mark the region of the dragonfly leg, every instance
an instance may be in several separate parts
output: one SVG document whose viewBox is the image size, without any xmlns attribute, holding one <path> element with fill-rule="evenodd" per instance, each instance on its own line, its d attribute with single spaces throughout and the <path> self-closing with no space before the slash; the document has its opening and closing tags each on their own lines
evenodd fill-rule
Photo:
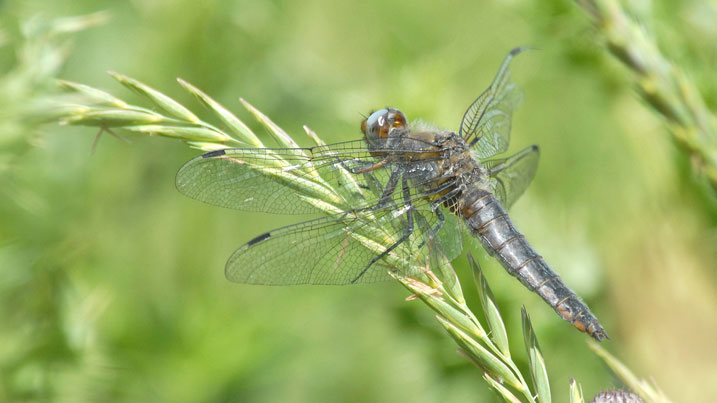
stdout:
<svg viewBox="0 0 717 403">
<path fill-rule="evenodd" d="M 337 156 L 337 161 L 344 169 L 353 174 L 363 174 L 367 185 L 359 184 L 359 187 L 373 192 L 378 194 L 383 192 L 383 186 L 375 177 L 371 172 L 384 165 L 386 161 L 384 160 L 377 163 L 372 161 L 363 161 L 359 159 L 346 160 L 342 160 Z M 349 167 L 346 163 L 346 161 L 350 161 L 354 164 L 359 165 L 356 167 Z"/>
<path fill-rule="evenodd" d="M 384 166 L 388 161 L 388 157 L 385 158 L 377 162 L 363 162 L 359 159 L 346 160 L 354 162 L 361 164 L 357 167 L 350 167 L 342 160 L 337 156 L 336 158 L 338 163 L 345 169 L 351 173 L 356 174 L 368 172 L 378 169 Z"/>
<path fill-rule="evenodd" d="M 440 207 L 444 202 L 451 199 L 460 193 L 460 189 L 456 188 L 446 194 L 435 201 L 431 203 L 431 208 L 433 212 L 437 215 L 438 221 L 435 227 L 428 229 L 426 239 L 423 239 L 421 243 L 418 245 L 418 249 L 422 248 L 426 243 L 428 239 L 435 237 L 445 223 L 445 217 Z M 445 185 L 446 188 L 453 185 Z"/>
<path fill-rule="evenodd" d="M 389 158 L 387 157 L 375 163 L 371 163 L 363 167 L 357 168 L 351 168 L 350 171 L 351 172 L 355 174 L 360 173 L 369 172 L 378 169 L 382 167 L 388 162 Z"/>
<path fill-rule="evenodd" d="M 396 167 L 393 171 L 389 179 L 384 188 L 381 196 L 376 204 L 375 209 L 379 209 L 385 207 L 391 199 L 391 197 L 396 190 L 396 186 L 398 181 L 401 176 L 400 170 Z M 405 177 L 403 181 L 407 183 Z M 402 185 L 406 188 L 407 188 L 407 185 Z M 404 189 L 404 193 L 407 191 Z"/>
<path fill-rule="evenodd" d="M 369 263 L 350 283 L 356 283 L 367 271 L 372 265 L 389 254 L 392 251 L 401 244 L 408 240 L 411 235 L 414 231 L 414 219 L 413 214 L 414 212 L 412 207 L 410 191 L 406 178 L 404 177 L 402 181 L 403 194 L 406 210 L 406 215 L 407 223 L 404 235 L 380 254 L 374 257 Z"/>
</svg>

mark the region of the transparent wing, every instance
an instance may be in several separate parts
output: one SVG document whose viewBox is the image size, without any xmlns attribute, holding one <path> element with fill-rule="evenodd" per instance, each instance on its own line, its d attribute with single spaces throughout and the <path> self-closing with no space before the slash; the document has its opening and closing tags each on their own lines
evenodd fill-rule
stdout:
<svg viewBox="0 0 717 403">
<path fill-rule="evenodd" d="M 471 147 L 475 147 L 477 155 L 481 158 L 487 158 L 506 151 L 508 147 L 511 127 L 512 112 L 519 105 L 521 98 L 521 93 L 514 83 L 510 82 L 510 73 L 509 64 L 513 57 L 526 48 L 517 48 L 512 50 L 504 60 L 496 76 L 491 84 L 468 108 L 464 114 L 460 127 L 460 134 Z"/>
<path fill-rule="evenodd" d="M 298 191 L 297 182 L 287 170 L 290 163 L 305 164 L 310 160 L 286 150 L 252 149 L 253 148 L 220 150 L 206 153 L 187 162 L 178 172 L 176 178 L 177 189 L 188 197 L 217 206 L 250 211 L 298 214 L 314 212 L 316 208 L 302 201 L 295 196 Z M 309 181 L 305 183 L 308 190 L 320 191 L 322 188 L 320 184 Z"/>
<path fill-rule="evenodd" d="M 404 150 L 378 146 L 369 151 L 363 139 L 302 149 L 240 148 L 208 152 L 187 162 L 177 173 L 176 184 L 179 191 L 189 197 L 214 205 L 241 210 L 282 214 L 303 214 L 320 211 L 314 205 L 306 202 L 307 198 L 319 199 L 332 204 L 344 210 L 365 204 L 379 196 L 377 183 L 386 183 L 396 163 L 412 164 L 401 160 L 400 155 L 408 153 L 415 155 L 425 152 L 416 149 Z M 352 170 L 371 165 L 388 155 L 396 156 L 393 161 L 371 171 L 371 175 L 351 174 Z M 428 159 L 422 158 L 420 163 L 425 163 Z"/>
<path fill-rule="evenodd" d="M 237 250 L 228 261 L 225 269 L 226 277 L 231 281 L 249 284 L 278 285 L 303 284 L 351 284 L 370 283 L 388 280 L 390 269 L 406 275 L 416 275 L 418 270 L 416 262 L 426 261 L 429 254 L 428 242 L 436 242 L 432 232 L 438 223 L 439 217 L 430 207 L 430 202 L 422 196 L 412 195 L 409 203 L 393 200 L 386 207 L 378 208 L 374 206 L 351 210 L 277 229 L 258 236 Z M 375 260 L 407 233 L 412 226 L 412 232 L 406 241 L 398 245 L 381 259 Z M 458 231 L 447 222 L 447 232 Z"/>
<path fill-rule="evenodd" d="M 483 165 L 488 169 L 490 178 L 490 183 L 493 192 L 499 201 L 507 210 L 524 192 L 533 179 L 535 175 L 539 158 L 539 150 L 537 146 L 533 145 L 524 149 L 512 156 L 504 159 L 496 159 L 483 162 Z"/>
</svg>

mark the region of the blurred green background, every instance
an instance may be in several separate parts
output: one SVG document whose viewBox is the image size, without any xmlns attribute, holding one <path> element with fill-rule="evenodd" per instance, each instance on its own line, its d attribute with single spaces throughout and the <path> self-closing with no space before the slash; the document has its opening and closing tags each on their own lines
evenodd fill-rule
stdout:
<svg viewBox="0 0 717 403">
<path fill-rule="evenodd" d="M 328 142 L 359 138 L 361 114 L 390 104 L 408 114 L 456 130 L 465 107 L 489 84 L 505 54 L 516 45 L 531 45 L 541 49 L 520 55 L 514 66 L 514 79 L 524 88 L 525 102 L 514 118 L 511 151 L 539 144 L 542 158 L 535 182 L 511 210 L 516 224 L 601 320 L 612 339 L 603 344 L 641 376 L 652 379 L 675 401 L 717 401 L 717 278 L 717 204 L 713 192 L 690 170 L 690 160 L 676 148 L 659 117 L 634 95 L 626 70 L 604 51 L 583 12 L 569 0 L 435 3 L 408 1 L 185 1 L 8 0 L 0 3 L 0 99 L 0 401 L 343 402 L 428 402 L 499 401 L 482 380 L 480 371 L 455 354 L 455 347 L 423 305 L 402 300 L 408 293 L 397 284 L 347 287 L 263 287 L 232 284 L 223 278 L 223 264 L 235 248 L 260 233 L 302 218 L 243 213 L 208 206 L 183 197 L 174 189 L 174 174 L 184 161 L 197 154 L 178 141 L 129 135 L 131 145 L 105 136 L 90 156 L 94 129 L 43 124 L 24 118 L 24 112 L 51 91 L 53 76 L 103 88 L 135 103 L 140 101 L 104 74 L 108 69 L 132 76 L 174 97 L 198 113 L 204 112 L 174 80 L 183 77 L 250 122 L 237 100 L 243 96 L 305 145 L 310 144 L 300 127 L 306 123 Z M 474 242 L 465 243 L 479 257 L 504 314 L 517 360 L 525 367 L 519 308 L 527 306 L 549 367 L 555 402 L 566 402 L 569 378 L 580 381 L 587 398 L 615 384 L 614 378 L 586 346 L 586 339 L 485 255 Z M 713 111 L 717 102 L 717 7 L 713 1 L 630 1 L 631 9 L 659 39 L 663 51 L 690 74 Z M 105 10 L 111 18 L 103 25 L 70 35 L 42 36 L 36 28 L 56 18 Z M 474 306 L 479 310 L 464 255 L 454 262 Z"/>
</svg>

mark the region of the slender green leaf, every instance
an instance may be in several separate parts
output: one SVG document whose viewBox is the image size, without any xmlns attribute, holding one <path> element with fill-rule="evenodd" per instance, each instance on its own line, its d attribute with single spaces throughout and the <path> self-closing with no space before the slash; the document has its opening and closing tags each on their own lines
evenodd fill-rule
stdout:
<svg viewBox="0 0 717 403">
<path fill-rule="evenodd" d="M 327 144 L 311 129 L 306 125 L 302 126 L 307 136 L 318 146 L 322 146 Z"/>
<path fill-rule="evenodd" d="M 65 17 L 56 19 L 50 22 L 50 30 L 54 33 L 58 34 L 65 33 L 72 33 L 81 31 L 93 27 L 105 24 L 109 20 L 110 16 L 108 12 L 102 11 L 94 13 L 76 16 Z"/>
<path fill-rule="evenodd" d="M 583 395 L 581 386 L 573 379 L 571 377 L 570 382 L 570 403 L 584 403 Z"/>
<path fill-rule="evenodd" d="M 206 107 L 213 112 L 241 139 L 245 142 L 254 147 L 265 147 L 252 130 L 231 112 L 202 91 L 178 77 L 177 81 L 188 91 L 192 94 Z"/>
<path fill-rule="evenodd" d="M 61 88 L 79 93 L 103 105 L 110 106 L 123 109 L 128 107 L 127 103 L 116 97 L 104 91 L 86 85 L 64 80 L 59 80 L 58 83 Z"/>
<path fill-rule="evenodd" d="M 513 403 L 519 403 L 521 402 L 512 392 L 499 382 L 486 372 L 483 375 L 484 380 L 494 389 L 501 395 L 506 402 Z"/>
<path fill-rule="evenodd" d="M 345 210 L 336 207 L 334 204 L 328 203 L 325 200 L 306 196 L 302 194 L 298 194 L 297 197 L 307 203 L 328 214 L 336 214 L 340 213 Z"/>
<path fill-rule="evenodd" d="M 474 259 L 470 253 L 468 253 L 468 261 L 473 273 L 474 280 L 479 293 L 483 310 L 491 332 L 491 338 L 499 349 L 506 357 L 510 357 L 508 338 L 506 329 L 493 294 L 485 278 L 479 265 Z"/>
<path fill-rule="evenodd" d="M 133 126 L 123 127 L 127 130 L 152 135 L 157 135 L 180 139 L 185 141 L 202 142 L 214 142 L 221 143 L 233 140 L 222 133 L 202 127 L 189 127 L 175 126 L 153 125 L 142 125 L 140 126 Z"/>
<path fill-rule="evenodd" d="M 46 107 L 42 102 L 36 107 L 32 109 L 32 114 L 29 115 L 33 120 L 36 119 L 41 122 L 58 122 L 62 125 L 70 124 L 67 119 L 74 116 L 83 114 L 92 110 L 91 107 L 84 105 L 68 103 L 60 104 L 54 104 L 50 107 Z M 99 125 L 91 125 L 95 127 Z"/>
<path fill-rule="evenodd" d="M 60 123 L 64 124 L 107 127 L 114 127 L 142 125 L 157 123 L 164 121 L 164 117 L 154 113 L 134 110 L 114 109 L 90 109 L 86 111 L 68 116 L 62 118 Z"/>
<path fill-rule="evenodd" d="M 480 329 L 465 315 L 442 298 L 431 293 L 434 289 L 429 287 L 424 284 L 409 278 L 402 279 L 398 278 L 409 290 L 415 294 L 441 316 L 452 322 L 453 324 L 474 335 L 482 333 Z"/>
<path fill-rule="evenodd" d="M 455 300 L 459 305 L 464 305 L 465 301 L 460 283 L 456 273 L 442 248 L 440 241 L 436 237 L 428 241 L 427 246 L 429 249 L 430 264 L 431 269 L 438 273 L 449 296 Z"/>
<path fill-rule="evenodd" d="M 589 346 L 611 369 L 630 389 L 641 397 L 647 402 L 651 402 L 670 403 L 669 398 L 660 389 L 646 381 L 640 379 L 629 370 L 623 363 L 618 360 L 597 343 L 593 341 L 588 341 Z"/>
<path fill-rule="evenodd" d="M 121 74 L 113 72 L 108 72 L 109 75 L 114 78 L 126 87 L 139 94 L 144 96 L 157 106 L 171 115 L 183 120 L 193 123 L 199 123 L 200 119 L 185 107 L 164 94 L 144 84 L 137 80 Z"/>
<path fill-rule="evenodd" d="M 245 108 L 249 111 L 256 120 L 262 124 L 273 138 L 283 147 L 294 148 L 298 148 L 298 145 L 288 134 L 265 115 L 248 102 L 240 97 L 240 101 Z M 301 155 L 306 157 L 305 153 L 297 151 Z"/>
<path fill-rule="evenodd" d="M 193 141 L 185 141 L 191 148 L 197 149 L 203 152 L 215 151 L 216 150 L 230 148 L 226 144 L 216 143 L 211 142 Z"/>
<path fill-rule="evenodd" d="M 471 337 L 446 319 L 440 316 L 436 316 L 438 320 L 455 340 L 471 357 L 480 367 L 497 379 L 501 380 L 511 386 L 519 390 L 523 390 L 523 385 L 508 367 L 500 360 Z"/>
<path fill-rule="evenodd" d="M 531 376 L 536 390 L 539 402 L 544 403 L 551 403 L 551 394 L 546 365 L 529 317 L 524 307 L 521 308 L 524 339 L 529 359 Z"/>
<path fill-rule="evenodd" d="M 253 168 L 258 170 L 291 188 L 296 189 L 296 191 L 306 197 L 321 200 L 333 205 L 337 205 L 343 202 L 335 192 L 316 181 L 310 175 L 298 176 L 298 172 L 287 171 L 280 167 L 265 166 L 256 164 L 247 164 Z M 238 163 L 246 163 L 246 162 L 237 160 Z"/>
<path fill-rule="evenodd" d="M 665 118 L 678 146 L 694 161 L 692 165 L 707 176 L 713 188 L 717 191 L 717 129 L 715 125 L 715 118 L 706 105 L 698 89 L 680 67 L 673 64 L 663 53 L 658 46 L 659 38 L 654 38 L 639 19 L 626 12 L 618 0 L 576 0 L 577 4 L 584 8 L 593 20 L 597 32 L 602 38 L 609 51 L 622 63 L 633 72 L 633 80 L 641 96 L 659 114 Z"/>
</svg>

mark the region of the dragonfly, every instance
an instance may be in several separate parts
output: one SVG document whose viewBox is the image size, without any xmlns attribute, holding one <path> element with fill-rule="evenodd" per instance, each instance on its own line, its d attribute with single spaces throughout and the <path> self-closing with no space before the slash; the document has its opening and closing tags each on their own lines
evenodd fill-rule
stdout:
<svg viewBox="0 0 717 403">
<path fill-rule="evenodd" d="M 208 152 L 189 161 L 177 172 L 176 185 L 180 192 L 196 200 L 223 207 L 247 211 L 281 214 L 329 213 L 323 216 L 273 230 L 257 236 L 235 251 L 226 263 L 225 274 L 230 281 L 247 284 L 278 285 L 307 284 L 361 284 L 390 280 L 392 272 L 409 276 L 419 273 L 415 260 L 431 254 L 431 245 L 438 245 L 450 260 L 461 252 L 463 228 L 480 241 L 484 249 L 525 286 L 543 298 L 561 317 L 599 341 L 608 335 L 590 310 L 532 247 L 515 226 L 506 211 L 525 190 L 535 175 L 539 154 L 538 146 L 530 146 L 507 158 L 491 158 L 508 150 L 512 114 L 521 101 L 521 91 L 510 78 L 510 62 L 523 48 L 515 48 L 506 56 L 490 86 L 473 101 L 463 115 L 458 132 L 438 128 L 421 121 L 409 122 L 405 114 L 398 109 L 387 107 L 371 113 L 361 124 L 363 139 L 305 148 L 227 148 Z"/>
</svg>

